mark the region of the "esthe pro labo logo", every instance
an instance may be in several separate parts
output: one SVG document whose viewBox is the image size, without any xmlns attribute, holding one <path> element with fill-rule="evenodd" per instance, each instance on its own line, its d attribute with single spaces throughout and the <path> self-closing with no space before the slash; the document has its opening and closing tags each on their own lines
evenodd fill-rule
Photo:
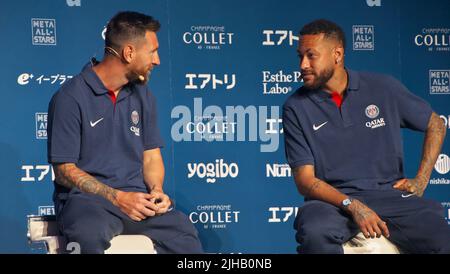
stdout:
<svg viewBox="0 0 450 274">
<path fill-rule="evenodd" d="M 281 70 L 276 71 L 264 70 L 262 73 L 262 80 L 263 94 L 266 95 L 268 94 L 273 95 L 286 94 L 293 91 L 293 87 L 297 86 L 297 83 L 302 82 L 301 75 L 299 71 L 288 72 Z"/>
</svg>

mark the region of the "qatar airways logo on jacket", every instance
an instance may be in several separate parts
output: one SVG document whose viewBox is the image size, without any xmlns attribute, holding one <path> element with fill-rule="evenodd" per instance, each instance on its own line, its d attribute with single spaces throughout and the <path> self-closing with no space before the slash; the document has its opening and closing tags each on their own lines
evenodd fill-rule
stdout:
<svg viewBox="0 0 450 274">
<path fill-rule="evenodd" d="M 135 134 L 135 136 L 140 136 L 140 128 L 138 126 L 140 120 L 139 115 L 139 113 L 135 110 L 133 110 L 131 114 L 131 119 L 132 125 L 129 130 Z"/>
<path fill-rule="evenodd" d="M 384 118 L 376 118 L 378 117 L 380 112 L 379 108 L 375 105 L 372 104 L 372 105 L 367 106 L 365 110 L 365 113 L 368 118 L 372 119 L 374 119 L 365 123 L 366 127 L 373 129 L 374 129 L 385 126 L 386 124 Z"/>
<path fill-rule="evenodd" d="M 216 183 L 216 179 L 221 179 L 229 177 L 234 178 L 238 176 L 239 172 L 239 168 L 237 163 L 233 163 L 229 164 L 225 163 L 223 159 L 216 159 L 214 163 L 187 163 L 188 173 L 188 178 L 191 179 L 195 176 L 201 179 L 206 179 L 206 183 Z"/>
</svg>

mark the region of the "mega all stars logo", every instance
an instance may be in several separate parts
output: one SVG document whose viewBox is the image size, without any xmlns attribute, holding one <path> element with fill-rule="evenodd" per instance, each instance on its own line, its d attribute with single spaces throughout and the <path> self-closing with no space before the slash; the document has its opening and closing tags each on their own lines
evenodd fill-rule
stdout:
<svg viewBox="0 0 450 274">
<path fill-rule="evenodd" d="M 429 70 L 429 78 L 430 90 L 430 94 L 450 94 L 450 70 Z"/>
<path fill-rule="evenodd" d="M 48 120 L 47 122 L 48 114 L 46 113 L 35 113 L 36 131 L 36 139 L 47 139 L 47 126 Z"/>
<path fill-rule="evenodd" d="M 41 216 L 46 216 L 51 215 L 49 216 L 55 215 L 55 209 L 53 205 L 49 205 L 47 206 L 39 206 L 38 209 L 38 215 Z"/>
<path fill-rule="evenodd" d="M 56 19 L 31 18 L 32 34 L 32 45 L 56 45 Z"/>
<path fill-rule="evenodd" d="M 353 25 L 352 29 L 353 39 L 353 50 L 374 50 L 375 45 L 374 36 L 374 26 L 372 25 Z"/>
</svg>

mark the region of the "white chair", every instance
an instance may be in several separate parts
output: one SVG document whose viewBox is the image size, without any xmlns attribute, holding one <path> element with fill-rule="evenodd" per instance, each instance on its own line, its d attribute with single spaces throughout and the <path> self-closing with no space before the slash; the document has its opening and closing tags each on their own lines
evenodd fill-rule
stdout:
<svg viewBox="0 0 450 274">
<path fill-rule="evenodd" d="M 397 247 L 391 242 L 383 236 L 379 238 L 373 238 L 366 239 L 361 231 L 353 238 L 347 242 L 343 244 L 344 254 L 400 254 L 401 252 L 398 247 Z"/>
<path fill-rule="evenodd" d="M 56 218 L 54 215 L 46 216 L 27 215 L 28 225 L 28 231 L 27 236 L 30 244 L 35 244 L 40 243 L 44 244 L 47 254 L 52 254 L 75 253 L 79 252 L 79 247 L 74 243 L 66 244 L 65 240 L 59 232 L 57 227 Z M 120 235 L 112 238 L 110 248 L 105 251 L 105 254 L 156 254 L 152 240 L 146 236 L 142 235 Z"/>
</svg>

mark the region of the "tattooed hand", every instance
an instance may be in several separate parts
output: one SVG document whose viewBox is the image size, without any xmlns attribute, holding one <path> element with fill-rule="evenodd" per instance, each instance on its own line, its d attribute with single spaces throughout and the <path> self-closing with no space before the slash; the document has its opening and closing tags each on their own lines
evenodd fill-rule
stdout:
<svg viewBox="0 0 450 274">
<path fill-rule="evenodd" d="M 412 179 L 407 179 L 405 178 L 398 181 L 393 185 L 393 188 L 403 191 L 406 191 L 414 194 L 419 197 L 423 196 L 423 194 L 427 185 L 428 181 L 425 178 L 417 177 Z"/>
<path fill-rule="evenodd" d="M 441 119 L 439 115 L 433 112 L 430 118 L 425 135 L 422 154 L 422 158 L 416 177 L 412 179 L 402 179 L 396 182 L 393 187 L 398 190 L 410 192 L 420 197 L 422 196 L 426 188 L 434 166 L 442 147 L 446 133 L 446 127 L 445 122 Z"/>
<path fill-rule="evenodd" d="M 115 204 L 120 210 L 129 216 L 132 220 L 136 221 L 140 221 L 145 219 L 148 217 L 156 216 L 155 215 L 158 210 L 158 206 L 151 200 L 155 198 L 151 194 L 136 192 L 129 192 L 117 191 L 117 198 Z"/>
<path fill-rule="evenodd" d="M 353 219 L 360 229 L 366 238 L 373 238 L 377 237 L 378 239 L 382 235 L 389 238 L 389 231 L 385 222 L 381 220 L 377 214 L 372 210 L 364 204 L 358 200 L 353 199 L 352 203 L 348 207 L 347 211 L 352 215 Z"/>
</svg>

